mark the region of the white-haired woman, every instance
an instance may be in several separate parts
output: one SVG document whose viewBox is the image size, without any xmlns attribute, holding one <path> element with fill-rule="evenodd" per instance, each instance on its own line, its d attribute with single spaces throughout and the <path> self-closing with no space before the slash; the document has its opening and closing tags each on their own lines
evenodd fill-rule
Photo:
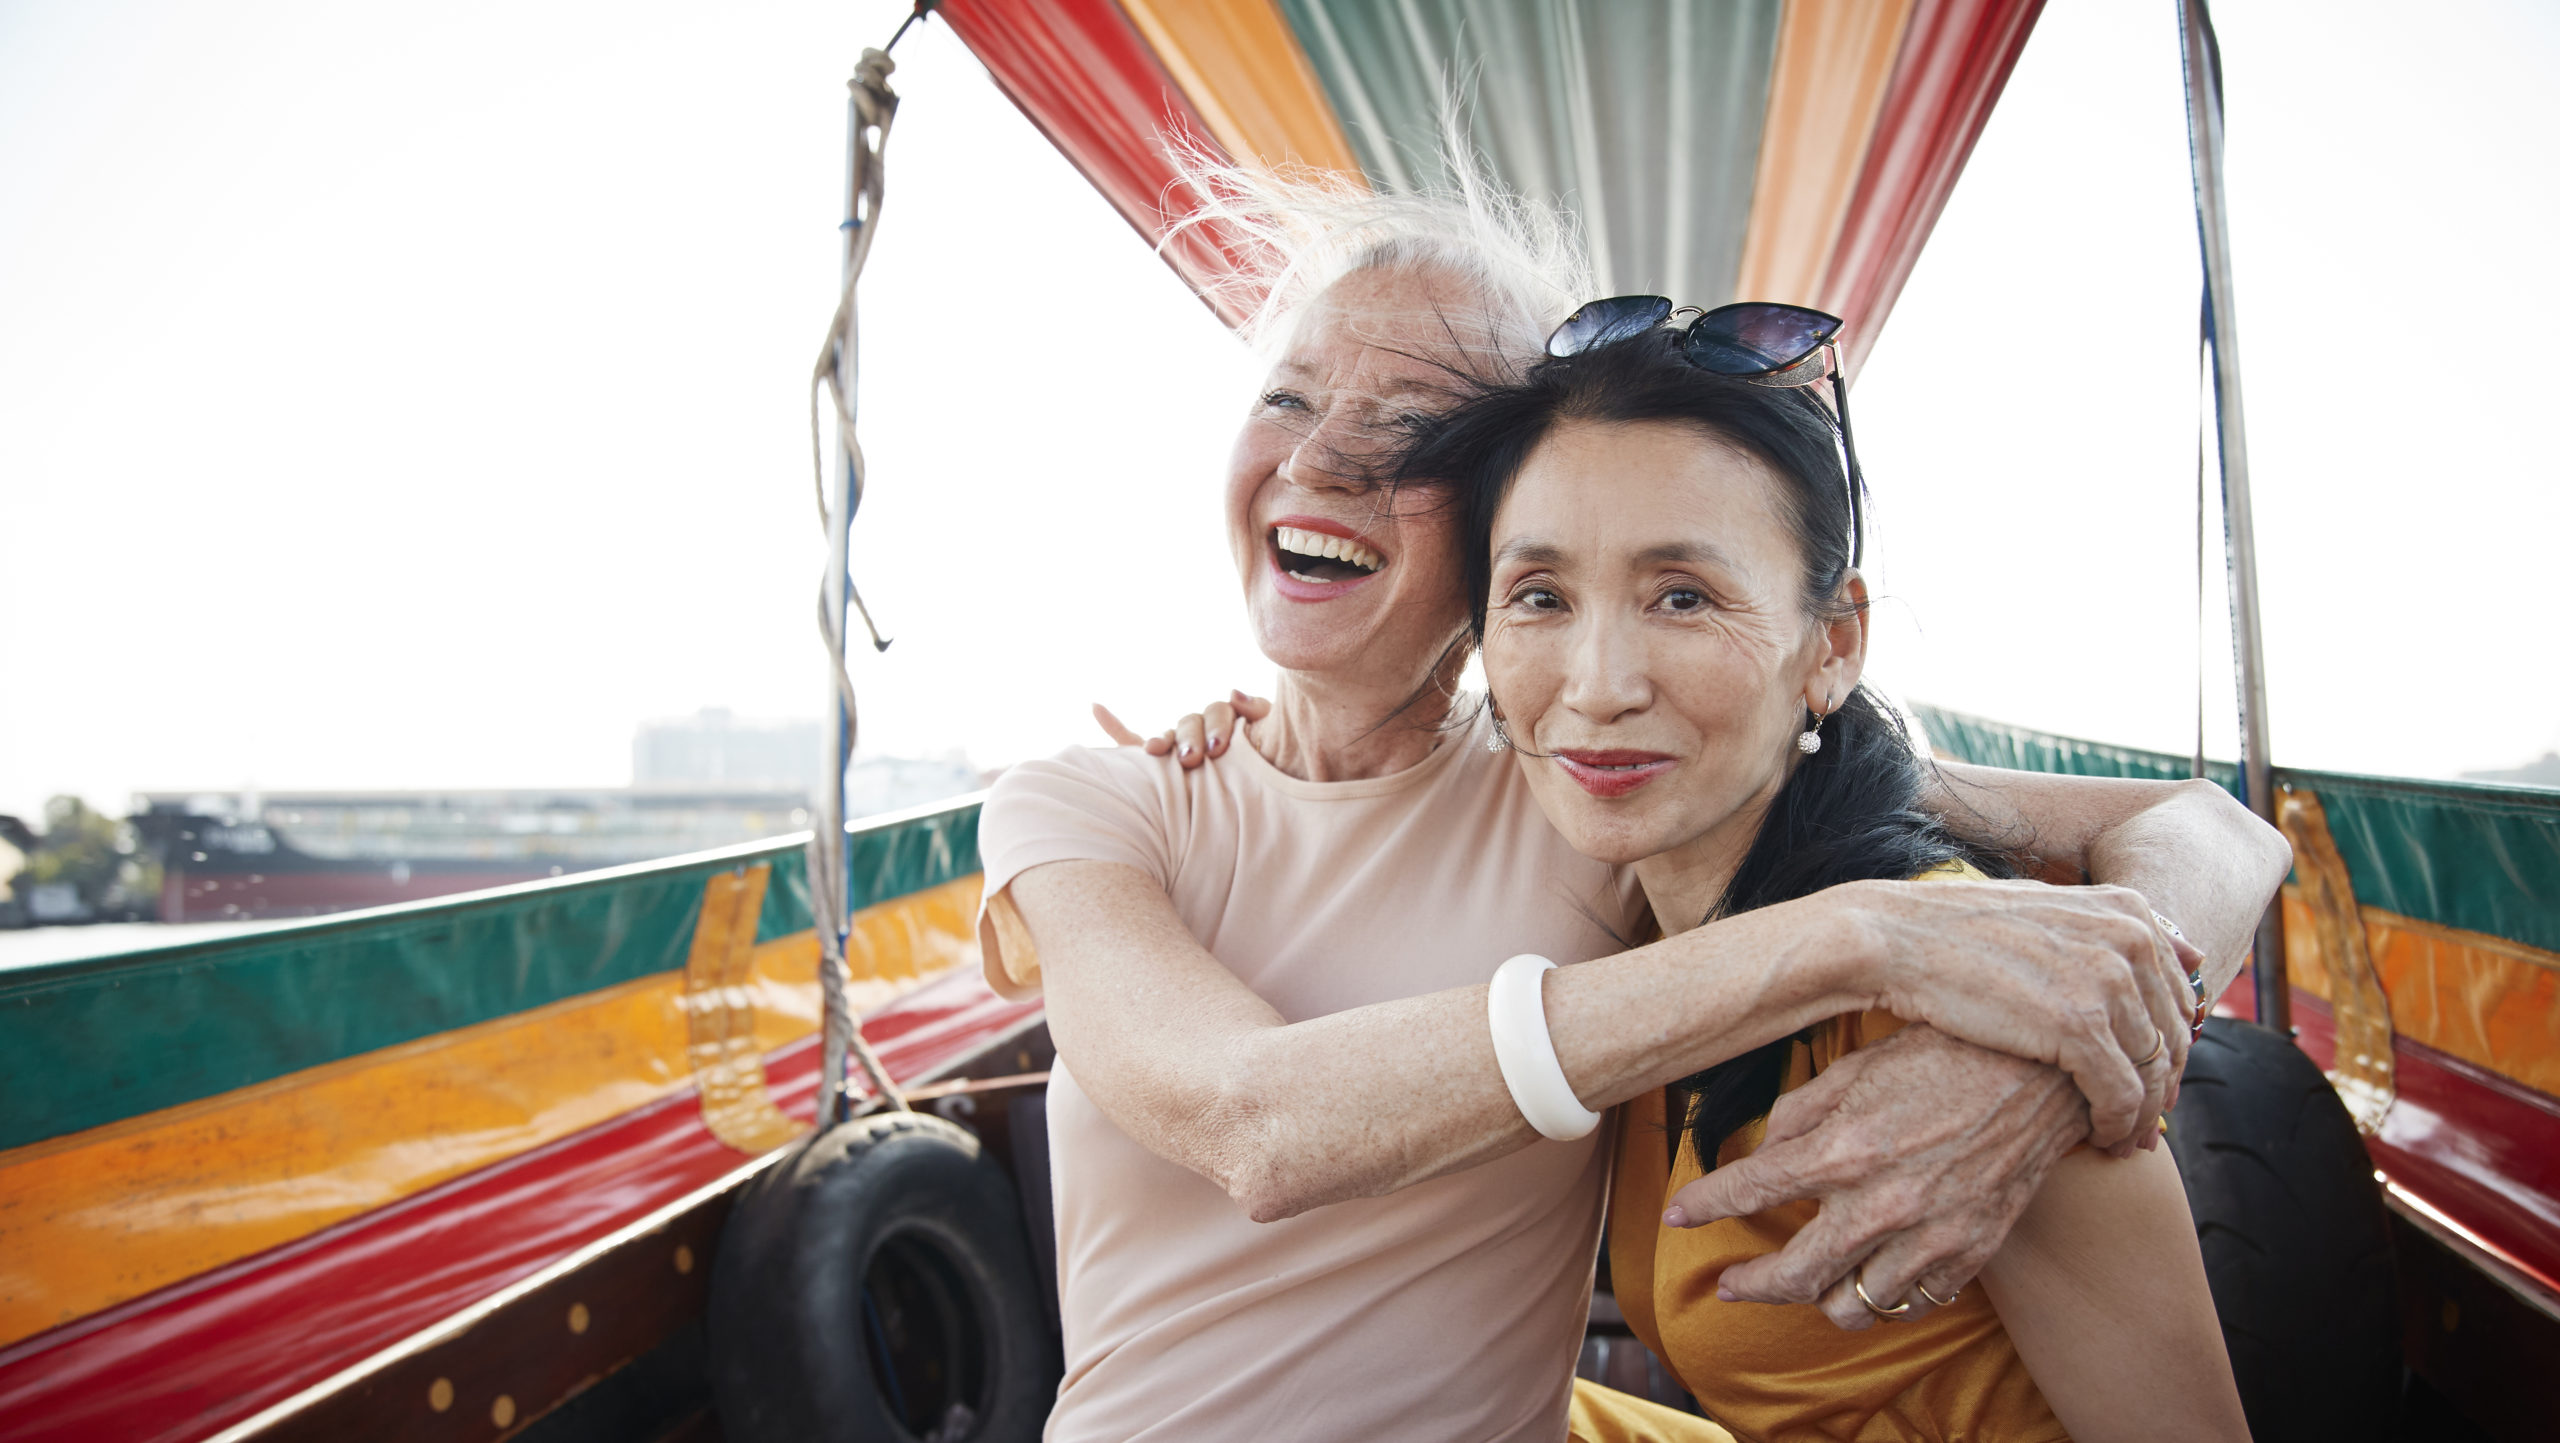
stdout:
<svg viewBox="0 0 2560 1443">
<path fill-rule="evenodd" d="M 1987 1257 L 2050 1161 L 2083 1139 L 2124 1148 L 2150 1136 L 2184 1055 L 2187 954 L 2153 925 L 2151 906 L 2180 918 L 2225 981 L 2287 863 L 2281 841 L 2210 788 L 2022 778 L 1988 784 L 1959 825 L 2033 836 L 2045 858 L 2129 887 L 1862 883 L 1620 951 L 1633 896 L 1626 878 L 1577 854 L 1547 824 L 1482 722 L 1451 725 L 1467 615 L 1455 521 L 1431 487 L 1378 488 L 1369 477 L 1386 445 L 1447 399 L 1450 378 L 1516 365 L 1578 296 L 1552 226 L 1475 186 L 1456 200 L 1351 198 L 1217 176 L 1227 211 L 1274 243 L 1273 366 L 1240 431 L 1228 477 L 1228 527 L 1258 643 L 1282 673 L 1272 709 L 1213 767 L 1124 747 L 1016 767 L 998 784 L 981 825 L 988 901 L 981 928 L 990 980 L 1007 992 L 1043 991 L 1059 1058 L 1048 1098 L 1067 1360 L 1052 1439 L 1721 1437 L 1571 1381 L 1600 1229 L 1607 1159 L 1596 1134 L 1541 1142 L 1496 1060 L 1484 981 L 1516 952 L 1575 963 L 1546 978 L 1543 1019 L 1571 1091 L 1540 1101 L 1548 1132 L 1840 1012 L 1880 1007 L 1923 1023 L 1834 1070 L 1820 1096 L 1840 1115 L 1723 1173 L 1737 1211 L 1779 1195 L 1821 1197 L 1826 1220 L 1787 1252 L 1727 1275 L 1739 1297 L 1821 1302 L 1844 1325 L 1867 1320 L 1847 1285 L 1852 1266 L 1897 1298 L 1925 1274 L 1943 1297 Z"/>
</svg>

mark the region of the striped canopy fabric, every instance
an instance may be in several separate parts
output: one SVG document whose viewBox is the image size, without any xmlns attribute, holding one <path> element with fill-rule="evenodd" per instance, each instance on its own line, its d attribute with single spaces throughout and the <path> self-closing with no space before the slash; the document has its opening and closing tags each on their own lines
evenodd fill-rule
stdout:
<svg viewBox="0 0 2560 1443">
<path fill-rule="evenodd" d="M 1376 189 L 1413 189 L 1438 179 L 1442 97 L 1459 87 L 1471 141 L 1512 189 L 1571 209 L 1582 221 L 1603 293 L 1661 293 L 1700 307 L 1744 298 L 1805 304 L 1846 317 L 1849 364 L 1862 360 L 1913 265 L 2023 47 L 2043 0 L 943 0 L 937 8 L 1014 101 L 1151 243 L 1192 206 L 1167 146 L 1178 138 L 1245 163 L 1334 169 Z M 1205 227 L 1177 237 L 1165 257 L 1196 289 L 1239 319 L 1213 283 L 1235 270 L 1238 251 Z"/>
</svg>

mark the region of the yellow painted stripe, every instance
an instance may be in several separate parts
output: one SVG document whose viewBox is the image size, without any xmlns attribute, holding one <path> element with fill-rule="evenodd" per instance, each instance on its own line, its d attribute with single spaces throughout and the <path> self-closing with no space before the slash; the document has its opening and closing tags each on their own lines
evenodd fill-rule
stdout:
<svg viewBox="0 0 2560 1443">
<path fill-rule="evenodd" d="M 689 1067 L 697 1087 L 700 1113 L 707 1129 L 724 1144 L 755 1156 L 783 1144 L 805 1130 L 805 1125 L 779 1110 L 767 1090 L 751 994 L 745 987 L 753 976 L 756 932 L 770 872 L 769 865 L 713 874 L 707 881 L 684 977 Z"/>
<path fill-rule="evenodd" d="M 1292 164 L 1337 171 L 1365 185 L 1361 170 L 1296 35 L 1271 0 L 1123 0 L 1121 6 L 1219 142 L 1238 162 L 1274 167 Z"/>
<path fill-rule="evenodd" d="M 2560 955 L 2486 934 L 2464 931 L 2370 907 L 2359 908 L 2370 953 L 2389 1000 L 2394 1033 L 2549 1094 L 2560 1095 Z M 2328 1000 L 2328 977 L 2315 949 L 2294 939 L 2317 934 L 2294 886 L 2285 888 L 2288 972 L 2294 983 Z"/>
<path fill-rule="evenodd" d="M 218 1096 L 0 1154 L 0 1345 L 299 1237 L 607 1120 L 695 1082 L 694 1063 L 713 1060 L 729 1068 L 724 1085 L 750 1140 L 778 1141 L 763 1114 L 761 1055 L 817 1026 L 816 940 L 806 932 L 735 953 L 738 925 L 751 940 L 754 912 L 743 905 L 747 880 L 725 872 L 714 877 L 704 916 L 693 961 L 711 968 L 644 978 L 542 1008 L 333 1063 Z M 973 875 L 860 912 L 849 957 L 856 1007 L 869 1010 L 954 965 L 976 966 L 974 919 L 981 879 Z"/>
<path fill-rule="evenodd" d="M 1858 178 L 1915 0 L 1787 0 L 1776 47 L 1751 209 L 1735 294 L 1738 299 L 1824 306 L 1821 284 Z"/>
<path fill-rule="evenodd" d="M 2288 975 L 2296 952 L 2307 946 L 2324 974 L 2336 1045 L 2328 1077 L 2364 1135 L 2377 1133 L 2397 1097 L 2397 1077 L 2390 1064 L 2394 1028 L 2390 1000 L 2376 964 L 2350 874 L 2334 841 L 2319 797 L 2307 788 L 2282 787 L 2277 820 L 2295 858 L 2293 891 L 2300 907 L 2287 907 L 2288 918 L 2298 910 L 2312 925 L 2285 933 Z"/>
</svg>

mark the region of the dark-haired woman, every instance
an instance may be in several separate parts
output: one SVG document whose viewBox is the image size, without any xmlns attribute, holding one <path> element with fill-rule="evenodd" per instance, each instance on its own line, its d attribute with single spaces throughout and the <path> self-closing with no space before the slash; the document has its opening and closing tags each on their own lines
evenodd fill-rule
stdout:
<svg viewBox="0 0 2560 1443">
<path fill-rule="evenodd" d="M 2034 826 L 2048 854 L 2119 887 L 1874 884 L 1772 907 L 1627 951 L 1601 927 L 1633 889 L 1549 828 L 1484 724 L 1450 727 L 1469 609 L 1450 487 L 1369 485 L 1410 422 L 1446 404 L 1451 376 L 1510 371 L 1584 289 L 1552 264 L 1561 228 L 1527 224 L 1538 209 L 1471 181 L 1463 196 L 1352 193 L 1237 171 L 1194 179 L 1262 247 L 1268 377 L 1245 412 L 1227 473 L 1225 516 L 1249 626 L 1281 676 L 1274 709 L 1211 768 L 1129 747 L 1022 764 L 996 784 L 982 818 L 984 960 L 993 986 L 1043 996 L 1058 1055 L 1047 1096 L 1066 1370 L 1048 1430 L 1053 1443 L 1234 1438 L 1468 1443 L 1721 1437 L 1698 1418 L 1642 1418 L 1650 1404 L 1574 1385 L 1609 1165 L 1594 1112 L 1842 1011 L 1883 1001 L 1928 1020 L 1857 1059 L 1872 1086 L 1802 1138 L 1719 1175 L 1822 1200 L 1827 1227 L 1727 1280 L 1742 1294 L 1820 1302 L 1844 1323 L 1865 1320 L 1844 1282 L 1856 1260 L 1886 1280 L 1987 1255 L 2050 1163 L 2078 1140 L 2130 1145 L 2168 1100 L 2183 1044 L 2187 969 L 2227 981 L 2288 861 L 2281 839 L 2211 785 L 1985 775 L 1981 806 Z M 1488 1026 L 1488 974 L 1520 951 L 1573 962 L 1542 989 L 1580 1099 L 1544 1139 L 1505 1089 Z M 1129 409 L 1109 379 L 1072 375 L 1107 426 Z M 2178 918 L 2202 949 L 2180 952 L 2151 924 L 2153 905 Z M 1071 578 L 1033 604 L 1077 605 Z M 1878 1148 L 1926 1126 L 1930 1145 Z"/>
<path fill-rule="evenodd" d="M 2000 862 L 1952 836 L 1921 808 L 1922 767 L 1892 715 L 1859 685 L 1867 638 L 1865 586 L 1850 565 L 1852 517 L 1830 415 L 1808 392 L 1759 387 L 1699 370 L 1660 328 L 1538 369 L 1458 410 L 1412 463 L 1420 475 L 1462 478 L 1489 699 L 1539 807 L 1581 854 L 1634 869 L 1654 919 L 1672 933 L 1861 880 L 1975 876 Z M 1857 1278 L 1859 1300 L 1890 1326 L 1842 1332 L 1809 1307 L 1769 1309 L 1718 1297 L 1720 1274 L 1819 1223 L 1806 1203 L 1689 1226 L 1681 1189 L 1760 1146 L 1781 1095 L 1780 1129 L 1820 1110 L 1825 1070 L 1904 1024 L 1887 1012 L 1835 1016 L 1637 1099 L 1622 1110 L 1609 1233 L 1613 1281 L 1629 1322 L 1727 1428 L 1757 1440 L 2246 1439 L 2246 1430 L 2175 1166 L 2166 1148 L 2118 1159 L 2085 1148 L 2057 1163 L 1980 1279 L 1924 1274 L 1909 1285 Z"/>
</svg>

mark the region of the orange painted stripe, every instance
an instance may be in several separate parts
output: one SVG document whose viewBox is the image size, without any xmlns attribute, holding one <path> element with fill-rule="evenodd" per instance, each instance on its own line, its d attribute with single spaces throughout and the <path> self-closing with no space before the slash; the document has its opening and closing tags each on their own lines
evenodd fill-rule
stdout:
<svg viewBox="0 0 2560 1443">
<path fill-rule="evenodd" d="M 1363 173 L 1294 32 L 1270 0 L 1121 0 L 1122 8 L 1224 149 L 1239 160 L 1276 168 L 1292 164 L 1337 171 L 1364 185 Z"/>
<path fill-rule="evenodd" d="M 694 1065 L 709 1028 L 754 1038 L 753 1068 L 725 1077 L 720 1102 L 751 1121 L 762 1095 L 761 1054 L 810 1033 L 819 1020 L 815 938 L 806 932 L 752 947 L 744 964 L 689 992 L 686 972 L 659 974 L 527 1012 L 299 1072 L 226 1094 L 0 1153 L 0 1345 L 283 1243 L 579 1131 L 697 1082 Z M 973 875 L 860 912 L 849 957 L 856 1008 L 871 1009 L 952 966 L 977 966 L 974 920 L 981 878 Z M 718 953 L 718 915 L 708 906 L 695 943 L 697 963 Z M 738 880 L 722 872 L 705 889 L 710 894 Z M 728 1009 L 725 1020 L 706 1019 L 706 1004 Z"/>
<path fill-rule="evenodd" d="M 1821 285 L 1859 176 L 1915 0 L 1787 0 L 1777 40 L 1752 204 L 1735 294 L 1738 299 L 1822 306 Z"/>
<path fill-rule="evenodd" d="M 2368 947 L 2389 1002 L 2394 1033 L 2546 1093 L 2560 1097 L 2560 956 L 2498 937 L 2451 928 L 2370 907 L 2360 907 Z M 2285 890 L 2289 978 L 2325 1001 L 2328 977 L 2315 952 L 2294 939 L 2316 936 L 2309 914 L 2290 884 Z"/>
</svg>

